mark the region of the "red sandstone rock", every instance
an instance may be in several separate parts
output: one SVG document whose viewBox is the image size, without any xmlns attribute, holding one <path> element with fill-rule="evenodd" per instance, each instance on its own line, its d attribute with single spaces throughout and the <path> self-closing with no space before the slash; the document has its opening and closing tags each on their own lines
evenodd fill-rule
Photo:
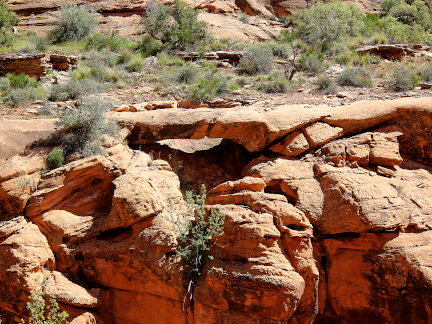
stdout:
<svg viewBox="0 0 432 324">
<path fill-rule="evenodd" d="M 280 142 L 270 147 L 270 150 L 276 153 L 279 153 L 288 157 L 293 157 L 299 155 L 303 153 L 309 149 L 309 144 L 306 138 L 302 132 L 298 131 L 295 131 L 290 134 L 284 139 Z"/>
<path fill-rule="evenodd" d="M 91 215 L 97 213 L 109 212 L 114 188 L 112 181 L 116 176 L 114 174 L 114 168 L 111 162 L 100 156 L 95 156 L 67 164 L 44 175 L 39 185 L 38 189 L 32 196 L 26 208 L 26 216 L 32 218 L 54 209 L 62 209 L 73 213 L 77 215 Z"/>
</svg>

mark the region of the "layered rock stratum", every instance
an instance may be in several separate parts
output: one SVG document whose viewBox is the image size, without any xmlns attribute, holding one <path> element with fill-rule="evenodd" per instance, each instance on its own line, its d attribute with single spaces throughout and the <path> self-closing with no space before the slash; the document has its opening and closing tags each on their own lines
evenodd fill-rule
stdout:
<svg viewBox="0 0 432 324">
<path fill-rule="evenodd" d="M 43 295 L 56 297 L 61 307 L 71 315 L 72 323 L 140 324 L 149 323 L 431 323 L 432 267 L 432 98 L 405 99 L 385 101 L 365 101 L 342 107 L 258 104 L 235 108 L 170 108 L 136 112 L 109 112 L 107 116 L 129 130 L 128 146 L 109 138 L 103 139 L 108 155 L 74 160 L 52 171 L 43 170 L 48 149 L 32 150 L 25 155 L 11 157 L 15 152 L 2 152 L 0 168 L 0 313 L 5 323 L 17 323 L 28 314 L 25 308 L 28 295 L 42 289 Z M 198 188 L 202 182 L 207 186 L 207 208 L 217 208 L 226 215 L 223 234 L 212 248 L 194 290 L 193 301 L 186 297 L 189 281 L 181 260 L 175 256 L 174 248 L 178 234 L 167 219 L 170 213 L 169 196 L 174 197 L 175 207 L 184 208 L 183 195 L 185 188 Z M 34 120 L 32 126 L 45 125 L 46 120 Z"/>
</svg>

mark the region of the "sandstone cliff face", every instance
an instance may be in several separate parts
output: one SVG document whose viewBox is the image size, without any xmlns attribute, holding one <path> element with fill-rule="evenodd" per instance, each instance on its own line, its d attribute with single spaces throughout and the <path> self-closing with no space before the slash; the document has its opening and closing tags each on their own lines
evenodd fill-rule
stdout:
<svg viewBox="0 0 432 324">
<path fill-rule="evenodd" d="M 0 313 L 5 323 L 18 323 L 26 314 L 25 303 L 29 294 L 41 288 L 45 296 L 53 295 L 77 323 L 137 324 L 158 323 L 430 323 L 432 244 L 432 172 L 431 133 L 432 99 L 403 100 L 358 103 L 344 108 L 287 106 L 216 109 L 169 109 L 135 112 L 109 113 L 110 117 L 133 129 L 128 141 L 153 155 L 105 140 L 109 155 L 76 160 L 49 172 L 43 171 L 45 150 L 26 157 L 15 157 L 0 164 Z M 189 282 L 182 264 L 173 251 L 178 234 L 167 220 L 169 195 L 177 198 L 175 207 L 183 209 L 182 189 L 197 187 L 204 179 L 208 187 L 207 208 L 218 208 L 225 214 L 224 233 L 211 249 L 212 260 L 207 260 L 194 290 L 193 301 L 185 298 Z M 238 143 L 230 146 L 207 138 L 200 144 L 179 139 L 220 137 Z M 173 159 L 169 162 L 159 159 L 175 148 L 184 165 L 181 170 Z M 242 162 L 226 164 L 221 161 L 231 154 Z"/>
</svg>

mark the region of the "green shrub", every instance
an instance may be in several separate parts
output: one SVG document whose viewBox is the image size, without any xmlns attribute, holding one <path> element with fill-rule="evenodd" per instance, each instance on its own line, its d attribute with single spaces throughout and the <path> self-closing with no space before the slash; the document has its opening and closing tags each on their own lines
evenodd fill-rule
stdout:
<svg viewBox="0 0 432 324">
<path fill-rule="evenodd" d="M 0 91 L 7 91 L 10 87 L 10 82 L 9 78 L 5 77 L 1 77 L 0 80 Z"/>
<path fill-rule="evenodd" d="M 93 49 L 101 50 L 105 48 L 110 50 L 114 52 L 118 52 L 122 49 L 132 47 L 132 43 L 128 40 L 120 36 L 118 30 L 115 30 L 110 33 L 106 31 L 100 33 L 96 33 L 87 37 L 86 42 L 85 48 L 88 50 Z"/>
<path fill-rule="evenodd" d="M 138 72 L 142 71 L 145 66 L 144 60 L 140 54 L 134 54 L 131 59 L 130 59 L 126 65 L 126 69 L 130 72 Z"/>
<path fill-rule="evenodd" d="M 154 38 L 159 40 L 170 49 L 185 50 L 194 49 L 204 42 L 207 37 L 207 27 L 205 22 L 197 21 L 198 12 L 194 9 L 189 7 L 184 3 L 179 0 L 174 0 L 174 5 L 170 7 L 160 4 L 153 0 L 147 2 L 146 16 L 143 20 L 147 32 Z"/>
<path fill-rule="evenodd" d="M 281 43 L 273 42 L 269 44 L 270 46 L 274 57 L 283 58 L 281 59 L 286 59 L 290 57 L 292 53 L 292 47 L 285 43 Z"/>
<path fill-rule="evenodd" d="M 420 68 L 419 75 L 421 79 L 427 82 L 428 82 L 432 81 L 432 64 L 425 64 Z M 1 85 L 0 88 L 1 90 Z"/>
<path fill-rule="evenodd" d="M 12 73 L 8 73 L 7 76 L 10 82 L 10 86 L 13 88 L 18 89 L 22 89 L 30 87 L 35 88 L 39 86 L 38 82 L 36 80 L 32 79 L 27 75 L 23 73 L 22 73 L 18 75 Z"/>
<path fill-rule="evenodd" d="M 240 87 L 244 87 L 247 83 L 247 82 L 246 78 L 242 77 L 241 77 L 237 79 L 236 82 Z"/>
<path fill-rule="evenodd" d="M 282 77 L 272 81 L 271 81 L 267 83 L 261 88 L 264 92 L 269 93 L 283 93 L 287 92 L 290 86 L 289 82 L 286 78 Z"/>
<path fill-rule="evenodd" d="M 340 86 L 367 87 L 372 87 L 372 81 L 370 77 L 370 72 L 364 68 L 358 67 L 348 68 L 339 74 L 337 78 L 337 81 Z"/>
<path fill-rule="evenodd" d="M 389 41 L 393 43 L 427 43 L 431 44 L 432 40 L 431 36 L 427 33 L 423 27 L 417 24 L 415 24 L 412 26 L 399 22 L 395 17 L 390 16 L 386 16 L 380 20 L 382 28 L 386 35 Z"/>
<path fill-rule="evenodd" d="M 42 37 L 37 37 L 34 39 L 35 49 L 36 51 L 41 52 L 45 52 L 51 44 L 50 40 L 46 37 L 40 36 Z"/>
<path fill-rule="evenodd" d="M 196 78 L 199 71 L 198 67 L 189 63 L 185 63 L 181 68 L 176 71 L 178 71 L 175 75 L 175 82 L 180 83 L 186 83 L 190 84 L 194 82 Z"/>
<path fill-rule="evenodd" d="M 12 28 L 18 21 L 18 16 L 14 12 L 10 10 L 8 6 L 4 0 L 0 0 L 0 45 L 10 46 L 13 45 L 14 36 L 10 32 Z"/>
<path fill-rule="evenodd" d="M 410 70 L 409 68 L 402 64 L 397 64 L 397 66 L 393 69 L 391 78 L 390 83 L 390 85 L 394 91 L 400 92 L 401 91 L 405 91 L 413 89 L 414 85 L 413 75 Z"/>
<path fill-rule="evenodd" d="M 77 99 L 85 95 L 97 93 L 105 91 L 107 88 L 107 86 L 96 81 L 91 79 L 84 78 L 79 80 L 71 80 L 65 85 L 53 84 L 50 95 L 50 99 L 54 101 L 65 101 L 69 99 Z"/>
<path fill-rule="evenodd" d="M 245 54 L 240 60 L 240 66 L 245 73 L 253 75 L 259 73 L 267 73 L 271 71 L 272 67 L 272 58 L 273 52 L 269 45 L 264 43 L 257 43 L 245 49 Z"/>
<path fill-rule="evenodd" d="M 153 56 L 155 56 L 163 51 L 164 47 L 161 41 L 156 39 L 152 36 L 149 34 L 145 34 L 138 43 L 136 47 L 136 50 L 140 51 L 144 57 Z"/>
<path fill-rule="evenodd" d="M 100 101 L 93 100 L 80 103 L 75 108 L 64 111 L 57 124 L 65 129 L 66 133 L 62 140 L 62 147 L 66 155 L 76 151 L 80 152 L 85 156 L 90 156 L 100 154 L 105 155 L 105 149 L 101 146 L 100 138 L 102 134 L 106 134 L 115 137 L 119 136 L 120 127 L 112 122 L 106 123 L 105 116 L 105 112 L 110 109 L 107 103 Z"/>
<path fill-rule="evenodd" d="M 69 41 L 69 40 L 76 41 L 85 38 L 91 34 L 97 26 L 98 22 L 92 15 L 91 11 L 87 7 L 82 5 L 80 7 L 76 4 L 71 4 L 60 7 L 60 21 L 59 23 L 50 34 L 50 38 L 56 42 Z"/>
<path fill-rule="evenodd" d="M 353 4 L 346 5 L 339 2 L 335 2 L 323 3 L 319 2 L 310 8 L 301 11 L 294 16 L 294 21 L 296 25 L 297 32 L 301 39 L 310 45 L 317 46 L 322 49 L 326 50 L 331 47 L 332 43 L 337 41 L 340 42 L 348 37 L 353 37 L 359 35 L 364 27 L 362 19 L 364 15 L 358 7 Z"/>
<path fill-rule="evenodd" d="M 19 19 L 17 15 L 12 11 L 9 8 L 6 2 L 7 1 L 2 0 L 1 2 L 0 0 L 0 29 L 7 30 L 11 29 L 18 21 Z"/>
<path fill-rule="evenodd" d="M 303 63 L 302 68 L 302 70 L 309 74 L 314 76 L 325 71 L 326 69 L 326 64 L 324 63 L 324 59 L 322 54 L 318 52 L 319 53 L 316 53 L 311 49 L 302 55 L 301 59 Z"/>
<path fill-rule="evenodd" d="M 54 150 L 50 152 L 47 158 L 47 165 L 50 170 L 55 169 L 64 165 L 64 157 L 63 152 L 61 149 L 55 148 Z"/>
<path fill-rule="evenodd" d="M 223 95 L 227 91 L 228 87 L 226 80 L 222 75 L 208 71 L 203 76 L 198 79 L 198 84 L 192 88 L 190 96 L 192 102 L 197 103 L 207 101 L 219 96 Z"/>
<path fill-rule="evenodd" d="M 284 26 L 288 26 L 290 24 L 290 20 L 288 16 L 281 16 L 283 17 L 279 17 L 278 21 L 284 25 Z"/>
<path fill-rule="evenodd" d="M 332 78 L 329 76 L 321 76 L 323 77 L 319 77 L 314 83 L 317 87 L 317 91 L 324 94 L 330 94 L 334 93 L 336 89 L 336 85 Z"/>
<path fill-rule="evenodd" d="M 4 102 L 5 102 L 13 106 L 17 106 L 24 103 L 28 103 L 43 98 L 43 95 L 38 91 L 34 88 L 26 88 L 22 89 L 15 89 L 7 93 L 4 97 Z"/>
<path fill-rule="evenodd" d="M 27 302 L 27 310 L 30 310 L 29 324 L 56 324 L 69 323 L 65 320 L 70 316 L 66 311 L 61 312 L 58 304 L 55 298 L 51 297 L 49 306 L 46 303 L 41 290 L 36 294 L 32 294 L 29 296 L 30 302 Z M 25 324 L 25 320 L 22 320 L 21 323 Z"/>
<path fill-rule="evenodd" d="M 165 218 L 172 226 L 175 231 L 179 233 L 175 247 L 176 256 L 180 258 L 186 269 L 186 272 L 194 287 L 201 273 L 204 262 L 208 259 L 214 259 L 209 254 L 211 245 L 217 243 L 217 238 L 223 234 L 224 222 L 226 216 L 217 209 L 213 208 L 207 213 L 206 210 L 206 190 L 204 184 L 199 194 L 195 195 L 190 191 L 186 192 L 186 201 L 187 207 L 185 213 L 176 209 L 175 205 L 178 201 L 173 197 L 168 195 L 168 214 Z M 190 296 L 194 296 L 191 291 Z"/>
<path fill-rule="evenodd" d="M 167 66 L 181 66 L 186 63 L 181 59 L 175 56 L 171 56 L 167 54 L 162 52 L 162 53 L 157 54 L 157 56 L 156 56 L 161 66 L 161 68 L 163 68 Z"/>
</svg>

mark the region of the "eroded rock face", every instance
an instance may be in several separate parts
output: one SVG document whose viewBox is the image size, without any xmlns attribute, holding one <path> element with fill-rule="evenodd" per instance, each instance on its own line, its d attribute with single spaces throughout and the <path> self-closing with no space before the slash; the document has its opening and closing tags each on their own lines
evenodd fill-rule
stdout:
<svg viewBox="0 0 432 324">
<path fill-rule="evenodd" d="M 253 107 L 248 110 L 237 109 L 156 110 L 137 115 L 135 138 L 151 142 L 161 137 L 226 137 L 261 155 L 254 159 L 238 148 L 207 139 L 200 143 L 185 143 L 171 139 L 155 145 L 148 154 L 131 149 L 106 136 L 102 141 L 107 150 L 107 157 L 75 158 L 63 167 L 48 172 L 43 170 L 44 155 L 14 158 L 0 164 L 0 310 L 6 323 L 18 323 L 26 314 L 25 305 L 28 295 L 42 289 L 42 294 L 56 296 L 62 308 L 68 311 L 74 323 L 140 324 L 149 323 L 283 323 L 301 324 L 320 323 L 430 323 L 432 215 L 432 168 L 416 161 L 428 161 L 430 136 L 427 129 L 430 118 L 429 101 L 421 99 L 417 109 L 411 101 L 384 102 L 352 105 L 345 113 L 337 107 L 330 113 L 326 107 L 297 109 Z M 193 293 L 193 303 L 186 297 L 190 280 L 185 274 L 184 264 L 175 255 L 175 246 L 178 233 L 169 218 L 186 207 L 180 188 L 185 188 L 185 180 L 207 183 L 207 209 L 218 208 L 225 214 L 224 233 L 209 251 L 214 258 L 206 260 Z M 241 163 L 222 163 L 224 153 L 232 155 L 226 161 L 242 159 Z M 169 150 L 156 151 L 164 145 L 178 154 L 169 158 Z M 409 126 L 409 116 L 423 116 L 421 122 L 416 120 Z M 419 141 L 411 142 L 415 130 L 419 130 Z M 153 116 L 161 125 L 143 118 Z M 173 206 L 168 203 L 168 196 L 173 197 Z M 164 114 L 170 110 L 174 117 Z"/>
<path fill-rule="evenodd" d="M 421 233 L 401 233 L 397 232 L 376 234 L 370 233 L 361 235 L 356 238 L 325 239 L 324 244 L 327 255 L 331 261 L 328 265 L 328 296 L 333 310 L 338 318 L 345 323 L 353 322 L 388 323 L 430 323 L 430 317 L 429 309 L 431 294 L 431 276 L 430 267 L 431 239 L 432 232 L 428 231 Z"/>
</svg>

